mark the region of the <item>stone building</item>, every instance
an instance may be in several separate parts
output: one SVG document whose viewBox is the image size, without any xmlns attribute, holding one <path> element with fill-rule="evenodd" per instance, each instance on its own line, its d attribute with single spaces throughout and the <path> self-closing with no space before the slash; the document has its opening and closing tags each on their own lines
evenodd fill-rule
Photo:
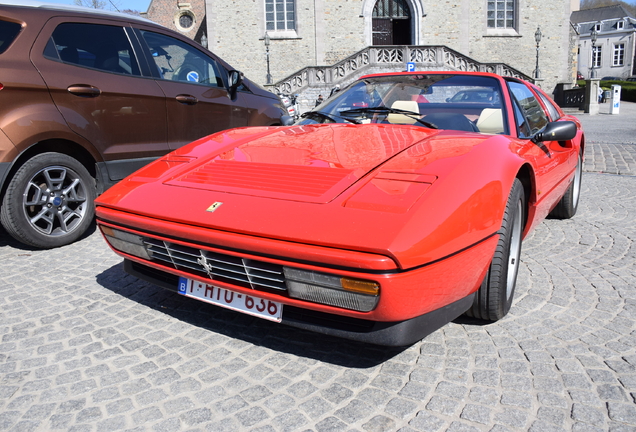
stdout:
<svg viewBox="0 0 636 432">
<path fill-rule="evenodd" d="M 488 64 L 505 64 L 521 76 L 534 77 L 538 53 L 540 77 L 538 83 L 550 93 L 558 83 L 574 82 L 576 70 L 576 33 L 570 22 L 571 13 L 579 9 L 579 0 L 457 0 L 453 1 L 405 0 L 205 0 L 206 22 L 205 32 L 208 48 L 258 83 L 266 84 L 269 58 L 269 70 L 274 85 L 286 81 L 293 92 L 299 81 L 311 83 L 313 75 L 324 72 L 299 73 L 303 68 L 326 66 L 353 59 L 347 67 L 357 69 L 359 74 L 375 70 L 354 59 L 370 54 L 358 54 L 369 47 L 386 46 L 422 47 L 427 46 L 441 47 L 436 52 L 419 50 L 425 55 L 453 57 L 457 69 L 500 71 Z M 381 55 L 398 55 L 392 62 L 393 70 L 404 70 L 408 60 L 397 52 L 384 50 Z M 152 8 L 165 0 L 153 0 L 147 16 L 156 21 Z M 445 66 L 443 60 L 430 63 L 436 67 Z M 323 81 L 324 87 L 337 81 L 331 78 Z M 538 28 L 542 37 L 537 45 L 535 38 Z M 416 67 L 426 69 L 423 62 Z"/>
<path fill-rule="evenodd" d="M 207 34 L 206 15 L 206 9 L 205 0 L 176 1 L 156 0 L 151 0 L 147 12 L 140 15 L 169 28 L 177 31 L 205 46 L 207 45 L 206 38 L 202 37 Z"/>
<path fill-rule="evenodd" d="M 578 61 L 579 69 L 585 78 L 591 77 L 593 67 L 596 78 L 610 77 L 625 78 L 636 74 L 636 19 L 620 5 L 611 6 L 573 12 L 571 20 L 579 33 L 578 52 Z M 593 35 L 595 39 L 592 44 Z"/>
</svg>

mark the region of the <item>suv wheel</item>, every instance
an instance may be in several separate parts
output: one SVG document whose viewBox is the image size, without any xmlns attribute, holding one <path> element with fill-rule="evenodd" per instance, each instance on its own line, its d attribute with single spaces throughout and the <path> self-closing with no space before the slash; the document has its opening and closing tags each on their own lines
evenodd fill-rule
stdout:
<svg viewBox="0 0 636 432">
<path fill-rule="evenodd" d="M 21 242 L 40 248 L 53 248 L 68 244 L 76 240 L 87 230 L 94 216 L 94 201 L 96 194 L 95 182 L 85 167 L 76 160 L 66 155 L 58 153 L 43 153 L 28 160 L 16 173 L 8 185 L 0 213 L 0 220 L 8 233 Z"/>
</svg>

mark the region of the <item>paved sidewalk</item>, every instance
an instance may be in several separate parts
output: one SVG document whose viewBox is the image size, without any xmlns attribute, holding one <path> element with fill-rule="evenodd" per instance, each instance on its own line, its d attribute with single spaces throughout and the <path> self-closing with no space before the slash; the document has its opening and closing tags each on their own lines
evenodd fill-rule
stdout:
<svg viewBox="0 0 636 432">
<path fill-rule="evenodd" d="M 636 175 L 636 103 L 622 102 L 618 115 L 609 115 L 610 103 L 600 104 L 600 114 L 592 116 L 585 114 L 574 114 L 581 120 L 588 139 L 588 143 L 593 144 L 586 147 L 586 160 L 584 166 L 584 171 L 629 175 Z"/>
<path fill-rule="evenodd" d="M 636 183 L 634 160 L 636 105 L 625 103 L 619 116 L 577 114 L 587 129 L 587 152 L 581 204 L 577 217 L 567 221 L 547 220 L 524 242 L 516 299 L 509 315 L 497 323 L 483 326 L 462 318 L 406 349 L 385 349 L 309 333 L 219 309 L 161 290 L 125 274 L 118 259 L 96 232 L 73 245 L 49 251 L 35 251 L 24 248 L 0 231 L 0 431 L 344 431 L 493 431 L 636 431 L 636 226 Z"/>
</svg>

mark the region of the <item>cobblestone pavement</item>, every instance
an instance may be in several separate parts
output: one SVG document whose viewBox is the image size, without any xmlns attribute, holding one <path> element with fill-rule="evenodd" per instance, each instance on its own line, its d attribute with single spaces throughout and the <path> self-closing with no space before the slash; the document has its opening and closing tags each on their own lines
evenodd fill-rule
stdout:
<svg viewBox="0 0 636 432">
<path fill-rule="evenodd" d="M 586 147 L 586 161 L 583 169 L 587 171 L 636 176 L 636 103 L 622 102 L 619 115 L 609 115 L 610 103 L 600 104 L 600 114 L 593 116 L 576 114 L 582 122 L 588 138 L 588 143 L 593 144 Z"/>
<path fill-rule="evenodd" d="M 159 289 L 125 274 L 119 260 L 96 233 L 73 245 L 49 251 L 26 250 L 0 231 L 0 431 L 181 431 L 507 431 L 636 431 L 636 277 L 635 252 L 636 177 L 601 173 L 634 173 L 633 141 L 601 139 L 609 121 L 635 122 L 636 115 L 581 117 L 588 131 L 588 157 L 579 214 L 569 221 L 546 220 L 524 243 L 515 303 L 506 319 L 487 326 L 465 319 L 455 320 L 415 345 L 402 349 L 379 348 L 309 333 L 219 309 Z"/>
</svg>

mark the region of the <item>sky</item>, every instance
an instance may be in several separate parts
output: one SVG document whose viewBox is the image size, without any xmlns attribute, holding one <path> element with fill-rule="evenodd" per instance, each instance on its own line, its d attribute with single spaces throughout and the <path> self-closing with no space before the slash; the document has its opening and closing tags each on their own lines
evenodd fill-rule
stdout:
<svg viewBox="0 0 636 432">
<path fill-rule="evenodd" d="M 127 9 L 136 10 L 140 12 L 146 12 L 149 6 L 150 0 L 109 0 L 105 0 L 108 5 L 105 9 L 112 10 L 117 10 L 121 11 Z M 68 4 L 73 5 L 75 4 L 74 0 L 41 0 L 50 3 Z M 111 1 L 116 7 L 117 8 L 112 7 Z"/>
</svg>

